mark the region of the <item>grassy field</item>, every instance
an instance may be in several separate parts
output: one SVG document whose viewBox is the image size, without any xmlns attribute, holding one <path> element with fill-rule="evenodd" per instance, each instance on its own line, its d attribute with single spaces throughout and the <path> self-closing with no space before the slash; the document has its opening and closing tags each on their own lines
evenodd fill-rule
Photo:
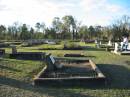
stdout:
<svg viewBox="0 0 130 97">
<path fill-rule="evenodd" d="M 34 76 L 45 66 L 45 63 L 37 61 L 27 61 L 12 59 L 7 58 L 9 57 L 1 58 L 0 61 L 0 97 L 130 97 L 130 56 L 121 56 L 112 54 L 112 53 L 96 49 L 92 49 L 78 50 L 73 51 L 71 50 L 38 50 L 38 48 L 42 48 L 46 45 L 38 45 L 40 46 L 26 47 L 22 47 L 18 46 L 18 51 L 37 51 L 51 53 L 55 56 L 61 57 L 66 53 L 82 53 L 89 57 L 86 58 L 92 59 L 97 65 L 107 78 L 107 85 L 105 86 L 103 85 L 99 87 L 95 86 L 91 87 L 81 87 L 77 86 L 73 87 L 41 87 L 33 86 L 32 84 Z M 94 46 L 94 44 L 87 44 L 80 43 L 80 45 L 85 46 Z M 10 53 L 11 52 L 11 48 L 6 48 L 6 52 Z M 61 47 L 63 46 L 57 45 L 54 46 L 57 47 Z"/>
</svg>

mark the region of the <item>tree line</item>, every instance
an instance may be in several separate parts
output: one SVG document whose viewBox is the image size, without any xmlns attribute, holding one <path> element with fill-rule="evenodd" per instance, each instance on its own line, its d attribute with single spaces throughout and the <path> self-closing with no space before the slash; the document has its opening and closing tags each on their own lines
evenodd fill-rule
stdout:
<svg viewBox="0 0 130 97">
<path fill-rule="evenodd" d="M 130 17 L 125 15 L 121 17 L 121 18 L 114 21 L 111 25 L 105 27 L 99 26 L 101 25 L 93 26 L 89 26 L 89 27 L 86 25 L 82 25 L 81 22 L 77 21 L 72 15 L 67 15 L 61 18 L 57 17 L 56 17 L 53 19 L 51 27 L 46 27 L 45 23 L 38 22 L 35 24 L 35 28 L 28 26 L 30 25 L 25 24 L 21 24 L 17 22 L 16 22 L 12 25 L 7 27 L 4 25 L 0 25 L 0 40 L 20 40 L 37 39 L 68 39 L 77 40 L 77 39 L 92 40 L 96 39 L 103 40 L 121 40 L 123 35 L 129 35 L 130 33 Z"/>
</svg>

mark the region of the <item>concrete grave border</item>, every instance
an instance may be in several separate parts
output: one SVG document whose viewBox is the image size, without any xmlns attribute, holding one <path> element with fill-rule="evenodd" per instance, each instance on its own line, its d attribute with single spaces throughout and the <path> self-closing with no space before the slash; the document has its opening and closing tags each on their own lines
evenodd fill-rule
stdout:
<svg viewBox="0 0 130 97">
<path fill-rule="evenodd" d="M 51 85 L 49 84 L 56 85 L 64 85 L 65 84 L 70 85 L 74 84 L 75 86 L 75 83 L 72 83 L 76 81 L 80 82 L 80 80 L 82 85 L 82 81 L 86 83 L 85 84 L 91 83 L 104 84 L 106 83 L 106 77 L 105 76 L 96 65 L 92 60 L 79 60 L 82 61 L 88 61 L 90 64 L 92 68 L 97 74 L 96 78 L 95 76 L 89 77 L 91 76 L 81 77 L 69 77 L 65 78 L 67 77 L 59 78 L 45 78 L 41 77 L 43 73 L 44 74 L 46 72 L 47 68 L 47 66 L 46 66 L 35 76 L 33 84 L 36 85 Z"/>
</svg>

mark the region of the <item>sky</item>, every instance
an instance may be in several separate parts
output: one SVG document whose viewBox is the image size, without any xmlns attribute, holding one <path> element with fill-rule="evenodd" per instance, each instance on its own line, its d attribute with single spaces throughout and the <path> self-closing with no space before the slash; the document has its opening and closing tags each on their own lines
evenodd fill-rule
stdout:
<svg viewBox="0 0 130 97">
<path fill-rule="evenodd" d="M 79 21 L 81 21 L 81 23 L 89 26 L 92 25 L 100 25 L 105 26 L 111 24 L 113 21 L 114 20 L 121 17 L 121 16 L 126 15 L 130 16 L 130 0 L 0 0 L 0 24 L 7 25 L 11 25 L 15 22 L 25 23 L 32 26 L 36 24 L 36 22 L 43 22 L 48 26 L 50 26 L 54 17 L 60 17 L 60 18 L 66 15 L 72 15 Z"/>
</svg>

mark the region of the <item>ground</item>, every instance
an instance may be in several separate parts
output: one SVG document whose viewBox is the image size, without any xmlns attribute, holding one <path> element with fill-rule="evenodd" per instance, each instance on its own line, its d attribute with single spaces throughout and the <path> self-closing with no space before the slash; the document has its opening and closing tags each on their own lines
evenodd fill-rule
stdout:
<svg viewBox="0 0 130 97">
<path fill-rule="evenodd" d="M 61 57 L 66 53 L 82 53 L 89 57 L 86 58 L 92 59 L 97 65 L 107 78 L 107 84 L 105 87 L 104 85 L 96 87 L 97 86 L 89 87 L 81 87 L 77 86 L 73 87 L 41 87 L 33 86 L 32 84 L 34 76 L 45 66 L 44 62 L 25 60 L 27 61 L 13 59 L 9 59 L 7 54 L 4 58 L 0 58 L 0 97 L 130 97 L 130 56 L 126 55 L 128 56 L 122 55 L 123 56 L 113 54 L 109 52 L 102 50 L 97 49 L 93 49 L 77 50 L 74 51 L 70 50 L 38 50 L 38 48 L 42 48 L 46 45 L 38 45 L 40 46 L 26 47 L 22 47 L 18 46 L 18 51 L 38 51 L 52 53 L 54 56 Z M 81 43 L 82 46 L 95 46 L 92 44 L 85 44 Z M 10 48 L 6 48 L 6 52 L 10 53 L 11 49 Z M 56 47 L 60 47 L 60 45 L 55 45 Z"/>
</svg>

